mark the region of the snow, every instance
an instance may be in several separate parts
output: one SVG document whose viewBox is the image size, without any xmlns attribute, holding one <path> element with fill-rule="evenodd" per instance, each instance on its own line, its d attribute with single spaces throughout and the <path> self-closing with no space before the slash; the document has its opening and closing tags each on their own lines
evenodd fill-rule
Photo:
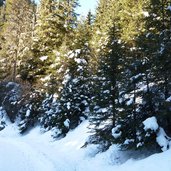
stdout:
<svg viewBox="0 0 171 171">
<path fill-rule="evenodd" d="M 4 127 L 10 124 L 10 120 L 7 115 L 5 109 L 4 111 L 3 107 L 0 107 L 0 130 L 6 128 Z"/>
<path fill-rule="evenodd" d="M 99 113 L 106 113 L 108 110 L 108 108 L 101 108 L 96 112 Z"/>
<path fill-rule="evenodd" d="M 122 125 L 117 125 L 116 127 L 112 129 L 112 136 L 116 139 L 120 137 L 122 133 L 120 130 L 121 126 Z"/>
<path fill-rule="evenodd" d="M 87 61 L 84 59 L 78 58 L 76 58 L 74 59 L 77 64 L 87 64 Z"/>
<path fill-rule="evenodd" d="M 142 145 L 143 147 L 143 143 L 139 142 L 137 145 L 137 148 L 141 147 Z"/>
<path fill-rule="evenodd" d="M 136 104 L 143 104 L 143 98 L 139 96 L 136 98 Z"/>
<path fill-rule="evenodd" d="M 40 156 L 38 152 L 34 152 L 36 151 L 31 147 L 25 143 L 14 140 L 12 141 L 9 139 L 0 139 L 0 143 L 3 148 L 0 148 L 1 159 L 0 162 L 0 170 L 7 171 L 34 171 L 53 170 L 53 165 L 42 155 Z"/>
<path fill-rule="evenodd" d="M 148 11 L 144 11 L 141 13 L 145 16 L 143 17 L 149 17 L 150 16 Z"/>
<path fill-rule="evenodd" d="M 171 102 L 171 95 L 170 97 L 166 99 L 166 102 Z"/>
<path fill-rule="evenodd" d="M 69 110 L 71 107 L 71 102 L 67 102 L 67 109 Z"/>
<path fill-rule="evenodd" d="M 171 11 L 171 6 L 168 6 L 166 9 L 170 11 Z"/>
<path fill-rule="evenodd" d="M 73 52 L 69 52 L 68 58 L 72 59 L 73 57 L 74 59 L 75 54 Z"/>
<path fill-rule="evenodd" d="M 127 106 L 129 106 L 133 104 L 134 100 L 132 97 L 131 99 L 129 99 L 126 103 Z"/>
<path fill-rule="evenodd" d="M 6 86 L 7 88 L 11 86 L 15 86 L 16 84 L 13 82 L 8 82 L 8 84 Z"/>
<path fill-rule="evenodd" d="M 43 56 L 39 58 L 41 61 L 44 61 L 48 59 L 48 56 Z"/>
<path fill-rule="evenodd" d="M 162 151 L 166 151 L 167 150 L 169 146 L 169 142 L 166 134 L 163 128 L 160 128 L 158 133 L 157 136 L 156 140 L 157 142 L 160 146 L 161 148 L 162 146 L 161 150 L 162 148 Z"/>
<path fill-rule="evenodd" d="M 107 108 L 103 108 L 101 109 L 102 113 L 104 113 L 108 111 L 108 109 Z"/>
<path fill-rule="evenodd" d="M 40 79 L 41 81 L 45 82 L 50 80 L 50 75 L 48 75 Z"/>
<path fill-rule="evenodd" d="M 157 121 L 156 117 L 152 116 L 154 117 L 147 118 L 144 122 L 143 120 L 144 128 L 144 130 L 147 131 L 147 130 L 151 130 L 155 132 L 156 132 L 159 127 Z"/>
<path fill-rule="evenodd" d="M 26 112 L 26 117 L 29 117 L 31 112 L 29 108 Z"/>
<path fill-rule="evenodd" d="M 80 55 L 81 49 L 78 49 L 74 51 L 70 51 L 68 54 L 68 58 L 72 59 L 73 58 L 78 56 L 79 53 Z"/>
<path fill-rule="evenodd" d="M 134 141 L 133 139 L 126 139 L 124 143 L 124 145 L 127 145 L 131 143 L 131 142 L 135 142 Z"/>
<path fill-rule="evenodd" d="M 67 118 L 64 122 L 64 126 L 68 128 L 69 128 L 70 124 L 70 120 L 68 119 Z"/>
<path fill-rule="evenodd" d="M 53 140 L 51 136 L 53 131 L 49 131 L 45 133 L 41 132 L 39 127 L 35 128 L 26 135 L 21 136 L 18 132 L 18 130 L 15 124 L 11 124 L 4 129 L 0 133 L 0 170 L 5 171 L 92 171 L 96 170 L 101 171 L 111 171 L 115 170 L 120 171 L 160 171 L 161 169 L 165 171 L 171 171 L 171 157 L 170 159 L 171 150 L 168 150 L 162 153 L 153 155 L 144 159 L 139 160 L 131 159 L 122 151 L 118 151 L 118 147 L 116 145 L 112 145 L 109 150 L 103 153 L 97 153 L 98 149 L 96 145 L 90 145 L 85 148 L 81 148 L 84 144 L 90 134 L 87 128 L 89 124 L 88 121 L 84 121 L 79 127 L 74 130 L 69 132 L 66 137 L 56 141 Z"/>
<path fill-rule="evenodd" d="M 144 75 L 141 73 L 139 74 L 134 76 L 130 78 L 131 81 L 135 81 L 135 80 L 140 78 Z"/>
<path fill-rule="evenodd" d="M 170 145 L 169 138 L 166 134 L 163 128 L 159 127 L 157 121 L 156 117 L 152 117 L 147 119 L 143 122 L 144 126 L 144 130 L 146 130 L 144 131 L 151 130 L 157 133 L 156 141 L 161 148 L 162 152 L 163 151 L 169 150 L 168 149 Z M 148 132 L 147 135 L 145 136 L 148 136 Z"/>
<path fill-rule="evenodd" d="M 64 79 L 62 83 L 64 86 L 71 78 L 72 77 L 68 74 L 67 73 L 64 77 Z"/>
</svg>

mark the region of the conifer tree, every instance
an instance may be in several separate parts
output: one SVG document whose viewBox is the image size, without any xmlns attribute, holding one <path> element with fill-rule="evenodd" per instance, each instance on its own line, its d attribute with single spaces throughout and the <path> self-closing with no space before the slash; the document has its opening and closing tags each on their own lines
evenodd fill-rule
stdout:
<svg viewBox="0 0 171 171">
<path fill-rule="evenodd" d="M 81 123 L 87 116 L 89 112 L 90 94 L 90 83 L 89 76 L 90 78 L 89 62 L 91 55 L 90 41 L 91 35 L 91 24 L 90 26 L 87 20 L 86 21 L 79 23 L 75 31 L 75 36 L 73 40 L 73 44 L 70 46 L 70 50 L 68 53 L 67 51 L 63 52 L 64 63 L 61 63 L 60 74 L 64 75 L 63 76 L 61 91 L 59 94 L 58 103 L 58 110 L 50 119 L 50 115 L 47 119 L 52 121 L 49 122 L 50 128 L 53 124 L 53 126 L 57 131 L 55 136 L 57 137 L 61 136 L 65 136 L 67 132 L 71 129 L 73 129 Z M 48 120 L 44 118 L 43 120 Z M 65 48 L 66 51 L 66 47 Z"/>
<path fill-rule="evenodd" d="M 120 36 L 118 18 L 119 18 L 117 14 L 119 11 L 119 4 L 115 3 L 114 11 L 110 9 L 112 9 L 112 2 L 106 1 L 100 1 L 99 7 L 97 9 L 97 15 L 94 26 L 95 35 L 93 37 L 94 49 L 96 49 L 94 53 L 95 57 L 91 63 L 96 63 L 97 67 L 95 72 L 93 76 L 93 90 L 94 88 L 93 96 L 91 99 L 92 103 L 91 107 L 92 111 L 91 112 L 92 114 L 90 120 L 91 124 L 96 126 L 95 127 L 93 134 L 90 139 L 91 142 L 96 143 L 100 143 L 107 147 L 111 144 L 112 140 L 112 128 L 116 126 L 116 122 L 118 114 L 118 107 L 119 91 L 118 91 L 121 73 L 122 63 L 121 65 L 122 57 L 122 44 L 120 40 Z M 104 17 L 103 21 L 100 19 Z"/>
<path fill-rule="evenodd" d="M 129 72 L 125 75 L 131 80 L 126 80 L 128 84 L 126 85 L 125 90 L 126 95 L 123 99 L 123 104 L 124 104 L 120 119 L 119 118 L 120 128 L 115 130 L 122 132 L 121 137 L 117 138 L 123 146 L 121 147 L 132 148 L 147 147 L 156 146 L 156 140 L 158 132 L 161 129 L 155 131 L 145 130 L 143 125 L 145 119 L 154 117 L 155 115 L 158 119 L 160 115 L 159 124 L 161 119 L 160 113 L 163 113 L 162 109 L 166 109 L 167 112 L 169 110 L 164 107 L 164 91 L 160 87 L 159 81 L 162 78 L 159 73 L 158 70 L 159 63 L 157 55 L 159 51 L 161 43 L 160 44 L 161 31 L 168 25 L 167 22 L 168 21 L 166 9 L 166 1 L 148 1 L 144 1 L 141 11 L 144 17 L 141 21 L 143 25 L 143 30 L 139 30 L 139 34 L 137 34 L 138 37 L 133 40 L 129 39 L 128 44 L 129 41 L 133 42 L 133 48 L 127 50 L 127 55 L 131 56 L 128 61 L 131 65 L 127 68 Z M 168 117 L 168 121 L 170 120 Z"/>
<path fill-rule="evenodd" d="M 157 109 L 157 113 L 159 117 L 159 122 L 161 125 L 169 135 L 171 134 L 169 128 L 171 124 L 170 109 L 169 111 L 170 105 L 167 101 L 167 100 L 171 95 L 170 87 L 171 79 L 170 75 L 171 69 L 170 49 L 171 41 L 171 27 L 170 22 L 171 16 L 170 5 L 170 1 L 162 1 L 159 7 L 157 8 L 161 8 L 161 15 L 160 13 L 161 18 L 161 22 L 162 26 L 160 31 L 159 29 L 158 44 L 158 48 L 156 52 L 155 63 L 154 65 L 156 66 L 154 71 L 155 79 L 157 83 L 158 87 L 158 91 L 160 95 L 160 99 L 157 101 L 160 101 L 160 104 Z"/>
<path fill-rule="evenodd" d="M 42 0 L 40 4 L 40 8 L 38 10 L 38 16 L 33 39 L 33 43 L 31 51 L 30 57 L 25 63 L 22 68 L 25 72 L 22 78 L 31 82 L 35 81 L 44 84 L 46 88 L 50 82 L 55 79 L 58 74 L 57 71 L 59 69 L 58 66 L 59 60 L 60 62 L 59 55 L 61 46 L 66 46 L 68 41 L 69 42 L 72 40 L 73 30 L 76 24 L 76 18 L 75 9 L 77 5 L 77 1 L 68 1 L 64 0 L 60 1 L 52 0 Z M 49 74 L 49 78 L 46 77 L 47 74 Z M 57 84 L 56 87 L 60 87 Z"/>
<path fill-rule="evenodd" d="M 22 54 L 25 49 L 25 46 L 29 36 L 30 39 L 32 12 L 30 11 L 30 7 L 31 1 L 27 0 L 14 1 L 8 0 L 6 2 L 6 20 L 3 31 L 4 41 L 3 46 L 2 44 L 4 53 L 3 52 L 2 56 L 5 60 L 7 59 L 8 63 L 7 67 L 8 71 L 10 71 L 11 78 L 14 82 L 16 79 L 16 77 L 18 73 L 18 65 L 20 65 L 21 58 Z"/>
<path fill-rule="evenodd" d="M 68 119 L 68 115 L 66 118 L 64 115 L 65 110 L 69 110 L 65 105 L 68 101 L 67 97 L 71 93 L 67 91 L 69 87 L 65 85 L 65 79 L 68 73 L 72 70 L 73 74 L 78 68 L 77 63 L 74 59 L 68 59 L 71 51 L 76 55 L 78 51 L 76 49 L 82 47 L 82 41 L 75 42 L 73 41 L 84 38 L 76 37 L 76 16 L 75 9 L 78 5 L 77 1 L 73 0 L 69 1 L 64 0 L 62 1 L 47 1 L 43 0 L 45 1 L 41 1 L 40 8 L 38 12 L 38 17 L 37 24 L 35 29 L 33 46 L 32 47 L 30 60 L 29 58 L 23 67 L 26 73 L 23 79 L 29 80 L 34 86 L 34 81 L 44 85 L 41 86 L 46 94 L 46 98 L 43 102 L 43 110 L 46 115 L 40 116 L 40 121 L 42 126 L 47 129 L 50 129 L 54 127 L 58 129 L 62 129 L 61 135 L 65 135 L 66 131 L 63 132 L 64 120 L 62 118 Z M 78 119 L 76 113 L 71 120 L 73 124 L 72 128 L 79 124 L 79 119 L 81 115 L 79 110 Z M 77 84 L 79 83 L 74 82 L 74 75 L 72 81 L 66 84 Z M 80 91 L 75 85 L 73 91 Z M 69 111 L 67 113 L 74 113 L 74 109 Z M 52 110 L 47 106 L 51 103 Z M 79 55 L 83 56 L 82 51 Z M 59 111 L 55 109 L 60 108 Z M 38 90 L 41 87 L 37 87 Z M 55 98 L 57 95 L 57 99 Z M 64 104 L 62 107 L 62 103 Z M 74 116 L 76 117 L 74 120 Z"/>
<path fill-rule="evenodd" d="M 4 50 L 3 48 L 4 40 L 5 42 L 3 31 L 6 18 L 6 10 L 5 1 L 3 1 L 1 0 L 0 3 L 0 62 L 1 60 L 0 67 L 0 79 L 3 80 L 8 74 L 6 73 L 8 73 L 6 69 L 6 66 L 4 65 L 5 59 L 3 57 Z"/>
</svg>

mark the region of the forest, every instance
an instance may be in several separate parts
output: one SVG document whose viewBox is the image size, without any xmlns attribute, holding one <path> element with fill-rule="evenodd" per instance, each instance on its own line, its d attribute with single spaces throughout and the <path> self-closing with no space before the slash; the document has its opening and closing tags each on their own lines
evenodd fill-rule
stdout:
<svg viewBox="0 0 171 171">
<path fill-rule="evenodd" d="M 0 97 L 0 109 L 1 113 L 6 113 L 12 122 L 17 122 L 21 134 L 25 133 L 36 125 L 40 125 L 44 131 L 55 130 L 54 139 L 60 139 L 66 136 L 69 131 L 74 129 L 85 120 L 89 120 L 89 130 L 91 134 L 84 145 L 93 144 L 99 144 L 101 151 L 105 151 L 113 144 L 119 144 L 122 150 L 132 149 L 136 150 L 141 149 L 151 149 L 159 151 L 164 151 L 168 149 L 171 138 L 171 0 L 99 0 L 95 13 L 89 12 L 86 17 L 79 17 L 76 11 L 79 5 L 79 0 L 41 0 L 39 6 L 33 0 L 0 0 L 0 92 L 8 91 L 9 87 L 14 86 L 9 95 L 10 111 L 5 105 L 5 98 Z M 5 129 L 5 122 L 0 120 L 0 129 Z"/>
</svg>

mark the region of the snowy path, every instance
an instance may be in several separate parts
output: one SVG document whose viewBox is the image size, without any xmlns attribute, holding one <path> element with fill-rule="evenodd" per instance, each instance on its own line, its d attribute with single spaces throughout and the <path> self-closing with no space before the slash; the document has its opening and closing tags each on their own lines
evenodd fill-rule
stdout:
<svg viewBox="0 0 171 171">
<path fill-rule="evenodd" d="M 0 132 L 0 171 L 96 171 L 114 171 L 112 170 L 123 171 L 161 171 L 161 169 L 165 171 L 171 171 L 171 149 L 165 152 L 160 154 L 156 154 L 142 160 L 136 161 L 130 159 L 125 163 L 119 166 L 120 158 L 125 157 L 117 152 L 117 146 L 112 146 L 107 152 L 95 155 L 96 151 L 95 146 L 91 146 L 87 148 L 79 148 L 83 146 L 86 139 L 88 137 L 87 128 L 88 123 L 84 122 L 75 130 L 71 132 L 64 138 L 58 141 L 53 142 L 49 132 L 41 135 L 39 128 L 33 129 L 28 135 L 22 136 L 18 134 L 15 125 L 10 125 L 4 130 Z"/>
<path fill-rule="evenodd" d="M 62 139 L 59 141 L 54 142 L 50 142 L 51 138 L 50 133 L 41 134 L 39 128 L 36 128 L 27 135 L 25 136 L 20 136 L 15 129 L 15 126 L 12 125 L 5 129 L 4 131 L 0 132 L 0 170 L 7 171 L 65 171 L 76 171 L 77 162 L 79 161 L 78 157 L 83 158 L 80 156 L 74 154 L 78 151 L 84 151 L 79 148 L 84 145 L 85 140 L 87 137 L 87 129 L 84 129 L 87 127 L 87 123 L 80 125 L 80 128 L 75 131 L 68 134 L 67 138 Z M 79 136 L 81 131 L 82 136 Z M 78 154 L 81 155 L 81 153 Z"/>
<path fill-rule="evenodd" d="M 36 151 L 27 144 L 19 141 L 15 141 L 12 139 L 7 139 L 5 140 L 0 138 L 0 147 L 1 145 L 0 152 L 0 170 L 3 171 L 14 171 L 12 170 L 19 171 L 55 171 L 55 169 L 51 162 L 45 157 L 41 154 Z"/>
</svg>

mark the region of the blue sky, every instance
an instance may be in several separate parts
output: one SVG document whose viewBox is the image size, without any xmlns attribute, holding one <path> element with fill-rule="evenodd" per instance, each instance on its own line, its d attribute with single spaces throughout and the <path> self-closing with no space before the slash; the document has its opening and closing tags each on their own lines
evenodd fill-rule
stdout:
<svg viewBox="0 0 171 171">
<path fill-rule="evenodd" d="M 86 16 L 90 9 L 93 13 L 94 12 L 97 5 L 97 0 L 79 0 L 81 7 L 78 7 L 78 8 L 77 12 L 81 15 L 82 15 Z"/>
<path fill-rule="evenodd" d="M 90 10 L 93 12 L 94 12 L 96 7 L 97 3 L 98 0 L 79 0 L 79 2 L 81 6 L 82 7 L 78 7 L 77 12 L 77 13 L 81 15 L 86 16 L 87 14 Z M 41 0 L 35 0 L 37 2 Z"/>
</svg>

